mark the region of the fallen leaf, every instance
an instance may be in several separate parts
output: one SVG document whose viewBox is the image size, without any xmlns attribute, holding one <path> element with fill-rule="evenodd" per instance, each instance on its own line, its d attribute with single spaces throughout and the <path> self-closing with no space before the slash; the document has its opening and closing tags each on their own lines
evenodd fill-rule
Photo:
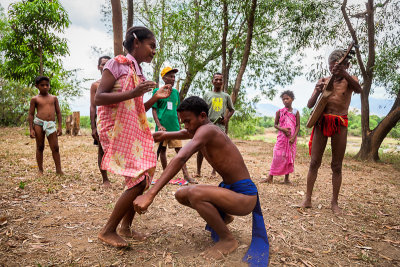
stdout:
<svg viewBox="0 0 400 267">
<path fill-rule="evenodd" d="M 39 239 L 43 239 L 44 237 L 33 234 L 33 236 L 32 234 L 33 238 Z"/>
<path fill-rule="evenodd" d="M 66 243 L 66 245 L 70 248 L 72 248 L 72 246 L 70 242 Z"/>
</svg>

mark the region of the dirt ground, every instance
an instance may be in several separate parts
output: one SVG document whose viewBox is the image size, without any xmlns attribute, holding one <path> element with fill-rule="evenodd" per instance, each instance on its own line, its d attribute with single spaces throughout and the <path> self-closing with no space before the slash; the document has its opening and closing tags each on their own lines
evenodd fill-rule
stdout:
<svg viewBox="0 0 400 267">
<path fill-rule="evenodd" d="M 108 218 L 118 197 L 123 191 L 123 178 L 111 174 L 112 189 L 106 190 L 100 186 L 101 177 L 96 165 L 97 151 L 89 135 L 75 137 L 63 136 L 59 138 L 62 165 L 65 176 L 56 176 L 50 150 L 46 143 L 44 163 L 45 175 L 36 179 L 35 141 L 25 135 L 25 130 L 20 128 L 0 128 L 0 266 L 247 266 L 240 262 L 250 242 L 251 236 L 251 216 L 237 217 L 229 227 L 240 243 L 239 249 L 219 262 L 206 261 L 198 254 L 213 244 L 208 233 L 204 229 L 205 223 L 196 212 L 178 204 L 173 195 L 179 186 L 169 185 L 161 191 L 147 213 L 134 219 L 135 229 L 149 233 L 150 237 L 141 243 L 130 239 L 130 247 L 126 249 L 117 249 L 98 242 L 97 234 Z M 340 196 L 340 204 L 344 209 L 344 216 L 335 217 L 329 208 L 331 191 L 330 151 L 325 154 L 315 189 L 312 209 L 302 210 L 295 207 L 304 197 L 309 159 L 306 146 L 298 146 L 295 171 L 291 176 L 294 185 L 289 186 L 280 183 L 284 177 L 275 177 L 275 182 L 269 186 L 258 182 L 267 175 L 272 158 L 273 143 L 235 140 L 236 144 L 242 153 L 252 176 L 258 187 L 270 244 L 270 266 L 400 266 L 400 169 L 392 164 L 359 162 L 346 155 L 343 170 L 343 184 Z M 203 177 L 199 179 L 200 183 L 217 185 L 220 180 L 208 178 L 210 167 L 205 161 L 203 168 Z M 189 172 L 195 172 L 195 156 L 188 163 Z M 158 163 L 156 178 L 160 176 L 160 163 Z M 168 150 L 169 158 L 176 153 Z"/>
</svg>

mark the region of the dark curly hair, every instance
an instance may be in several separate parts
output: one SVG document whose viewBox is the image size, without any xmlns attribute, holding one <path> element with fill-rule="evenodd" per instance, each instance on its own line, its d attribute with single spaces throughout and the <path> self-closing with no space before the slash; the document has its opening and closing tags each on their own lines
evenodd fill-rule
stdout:
<svg viewBox="0 0 400 267">
<path fill-rule="evenodd" d="M 108 60 L 112 59 L 108 56 L 102 56 L 100 57 L 99 57 L 98 61 L 98 65 L 96 66 L 100 66 L 102 59 L 106 59 Z"/>
<path fill-rule="evenodd" d="M 187 111 L 193 112 L 196 116 L 200 115 L 203 111 L 204 112 L 207 114 L 208 117 L 208 106 L 206 102 L 201 98 L 197 96 L 191 96 L 183 100 L 177 109 L 178 112 Z"/>
<path fill-rule="evenodd" d="M 45 81 L 50 82 L 50 79 L 46 76 L 40 76 L 36 77 L 35 81 L 35 85 L 38 85 L 40 82 Z"/>
<path fill-rule="evenodd" d="M 287 91 L 283 91 L 280 96 L 282 99 L 284 95 L 285 95 L 289 96 L 293 101 L 295 98 L 293 91 L 289 90 L 285 90 Z"/>
<path fill-rule="evenodd" d="M 135 26 L 128 29 L 125 36 L 125 40 L 123 41 L 123 45 L 124 47 L 129 53 L 132 52 L 132 46 L 136 38 L 140 41 L 154 37 L 154 33 L 152 31 L 145 27 L 141 26 Z"/>
</svg>

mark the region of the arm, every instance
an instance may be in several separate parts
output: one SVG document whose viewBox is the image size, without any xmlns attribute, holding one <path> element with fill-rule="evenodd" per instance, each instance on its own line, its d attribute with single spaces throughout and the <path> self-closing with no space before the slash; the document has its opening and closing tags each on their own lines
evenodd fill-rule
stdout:
<svg viewBox="0 0 400 267">
<path fill-rule="evenodd" d="M 325 84 L 325 80 L 326 79 L 322 78 L 317 83 L 314 89 L 313 93 L 308 102 L 307 105 L 308 108 L 312 108 L 315 104 Z"/>
<path fill-rule="evenodd" d="M 352 76 L 348 75 L 349 77 L 344 79 L 348 80 L 347 81 L 350 88 L 352 88 L 355 93 L 360 93 L 362 92 L 362 88 L 356 76 Z"/>
<path fill-rule="evenodd" d="M 114 85 L 116 80 L 111 72 L 107 69 L 103 71 L 103 72 L 100 84 L 97 90 L 94 101 L 95 105 L 99 106 L 104 105 L 108 105 L 117 103 L 141 96 L 145 93 L 150 91 L 156 86 L 155 82 L 151 81 L 146 81 L 142 82 L 138 85 L 132 90 L 121 92 L 112 92 Z"/>
<path fill-rule="evenodd" d="M 347 71 L 347 67 L 348 69 L 349 65 L 337 64 L 333 67 L 332 72 L 332 74 L 336 75 L 339 77 L 343 77 L 348 83 L 348 87 L 352 89 L 355 93 L 361 93 L 362 91 L 362 89 L 360 85 L 356 76 L 351 76 Z"/>
<path fill-rule="evenodd" d="M 30 136 L 31 138 L 35 138 L 35 132 L 33 126 L 34 115 L 35 111 L 36 101 L 35 97 L 33 98 L 32 98 L 30 102 L 30 106 L 28 116 L 29 125 L 30 129 Z"/>
<path fill-rule="evenodd" d="M 155 142 L 160 142 L 166 140 L 185 140 L 190 139 L 194 136 L 190 135 L 186 129 L 184 129 L 180 131 L 171 132 L 161 131 L 153 133 L 153 137 Z"/>
<path fill-rule="evenodd" d="M 228 94 L 227 99 L 227 107 L 228 111 L 225 115 L 224 120 L 222 123 L 225 125 L 227 125 L 228 124 L 231 117 L 234 113 L 235 111 L 231 97 Z"/>
<path fill-rule="evenodd" d="M 58 99 L 59 98 L 55 97 L 55 107 L 57 119 L 58 124 L 57 133 L 58 136 L 62 135 L 62 120 L 61 111 L 59 105 Z"/>
<path fill-rule="evenodd" d="M 94 139 L 98 141 L 98 136 L 96 126 L 96 106 L 94 102 L 97 89 L 98 85 L 96 83 L 92 83 L 90 90 L 90 118 L 91 122 L 92 136 Z"/>
<path fill-rule="evenodd" d="M 158 127 L 159 131 L 164 131 L 166 130 L 165 127 L 162 126 L 159 120 L 157 113 L 157 109 L 153 107 L 152 110 L 152 114 L 155 122 Z"/>
<path fill-rule="evenodd" d="M 280 127 L 279 122 L 280 117 L 280 113 L 279 109 L 276 113 L 275 122 L 274 126 L 277 130 L 281 131 L 288 137 L 289 137 L 291 133 L 290 132 L 290 128 L 286 128 Z"/>
<path fill-rule="evenodd" d="M 297 111 L 296 116 L 296 127 L 294 135 L 290 138 L 289 143 L 290 141 L 290 144 L 294 143 L 294 141 L 296 138 L 299 132 L 300 126 L 300 116 L 299 111 Z"/>
<path fill-rule="evenodd" d="M 159 89 L 155 94 L 153 94 L 151 98 L 145 103 L 144 104 L 146 112 L 160 99 L 161 99 L 169 97 L 172 91 L 172 86 L 170 85 L 165 85 Z"/>
</svg>

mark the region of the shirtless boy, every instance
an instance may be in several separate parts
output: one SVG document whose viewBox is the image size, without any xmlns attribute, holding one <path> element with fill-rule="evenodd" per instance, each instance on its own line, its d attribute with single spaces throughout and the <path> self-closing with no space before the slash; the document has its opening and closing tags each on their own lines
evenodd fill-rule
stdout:
<svg viewBox="0 0 400 267">
<path fill-rule="evenodd" d="M 159 191 L 177 174 L 184 164 L 195 152 L 200 151 L 211 165 L 221 176 L 223 180 L 219 187 L 208 185 L 194 185 L 178 189 L 175 195 L 178 202 L 196 210 L 212 230 L 214 241 L 218 241 L 215 245 L 204 252 L 204 257 L 217 259 L 232 252 L 238 247 L 238 243 L 226 225 L 233 220 L 232 215 L 243 216 L 253 212 L 253 240 L 244 260 L 267 267 L 269 246 L 258 197 L 256 185 L 250 180 L 250 175 L 239 151 L 226 134 L 217 126 L 211 123 L 208 117 L 208 106 L 205 101 L 198 97 L 193 96 L 184 100 L 178 108 L 178 113 L 186 128 L 178 132 L 157 132 L 152 135 L 156 142 L 172 139 L 191 139 L 178 153 L 171 161 L 153 187 L 145 194 L 136 198 L 134 202 L 135 211 L 141 214 L 145 212 Z"/>
<path fill-rule="evenodd" d="M 107 171 L 100 168 L 102 159 L 104 155 L 104 152 L 100 143 L 99 138 L 97 131 L 97 127 L 96 123 L 97 113 L 96 105 L 94 103 L 94 99 L 101 80 L 102 79 L 100 79 L 93 83 L 92 84 L 90 90 L 90 118 L 91 122 L 92 136 L 94 140 L 94 145 L 98 145 L 98 166 L 102 176 L 103 182 L 103 186 L 108 187 L 112 186 L 111 185 L 107 175 Z M 98 65 L 97 67 L 102 75 L 103 71 L 104 66 L 110 58 L 109 56 L 103 56 L 98 59 Z"/>
<path fill-rule="evenodd" d="M 347 116 L 352 94 L 353 93 L 360 93 L 362 89 L 358 81 L 357 77 L 349 75 L 347 71 L 349 64 L 347 58 L 342 65 L 335 64 L 344 56 L 344 50 L 336 50 L 331 53 L 328 60 L 330 72 L 336 77 L 333 86 L 333 93 L 329 96 L 327 104 L 321 117 L 317 122 L 313 129 L 309 143 L 311 159 L 307 179 L 307 190 L 305 198 L 300 207 L 305 208 L 312 208 L 311 199 L 312 193 L 327 142 L 328 137 L 331 137 L 332 157 L 331 167 L 332 171 L 332 180 L 333 190 L 331 202 L 331 209 L 336 214 L 340 214 L 341 210 L 338 205 L 338 197 L 342 180 L 342 163 L 345 152 L 347 140 L 347 131 L 348 121 Z M 308 102 L 308 107 L 312 108 L 315 104 L 324 86 L 328 81 L 329 77 L 320 79 L 316 85 L 312 95 Z"/>
<path fill-rule="evenodd" d="M 63 174 L 61 167 L 61 163 L 57 136 L 62 135 L 62 126 L 61 113 L 57 97 L 49 94 L 50 84 L 49 78 L 44 76 L 38 76 L 35 81 L 35 86 L 39 89 L 39 94 L 31 99 L 28 119 L 30 128 L 30 138 L 36 138 L 36 158 L 39 170 L 39 175 L 43 174 L 43 154 L 45 142 L 45 135 L 46 135 L 51 149 L 56 168 L 56 174 Z M 56 129 L 55 114 L 57 117 L 58 126 Z M 35 115 L 35 109 L 37 109 L 36 116 Z"/>
</svg>

